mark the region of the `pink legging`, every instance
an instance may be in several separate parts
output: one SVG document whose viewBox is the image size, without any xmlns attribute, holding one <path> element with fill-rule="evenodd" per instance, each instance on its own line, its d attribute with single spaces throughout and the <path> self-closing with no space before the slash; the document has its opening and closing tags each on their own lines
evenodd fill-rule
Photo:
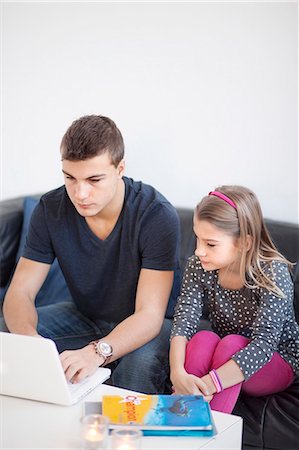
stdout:
<svg viewBox="0 0 299 450">
<path fill-rule="evenodd" d="M 210 403 L 211 409 L 222 412 L 231 413 L 238 398 L 241 389 L 248 394 L 256 397 L 282 391 L 286 389 L 294 380 L 294 373 L 291 366 L 275 351 L 271 360 L 245 382 L 245 381 L 228 388 L 214 396 Z M 212 369 L 217 369 L 226 362 L 237 352 L 248 345 L 249 339 L 239 335 L 229 335 L 221 339 L 218 335 L 210 331 L 200 331 L 194 335 L 187 345 L 185 363 L 185 368 L 187 372 L 196 376 L 201 377 L 205 375 Z"/>
</svg>

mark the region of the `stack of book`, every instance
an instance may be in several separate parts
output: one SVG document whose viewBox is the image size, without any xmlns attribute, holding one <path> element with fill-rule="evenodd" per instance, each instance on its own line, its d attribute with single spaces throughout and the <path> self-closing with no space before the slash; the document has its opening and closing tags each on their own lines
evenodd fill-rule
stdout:
<svg viewBox="0 0 299 450">
<path fill-rule="evenodd" d="M 202 396 L 196 395 L 136 395 L 119 396 L 117 395 L 104 395 L 101 403 L 98 403 L 97 410 L 92 412 L 98 412 L 108 417 L 110 422 L 110 429 L 122 428 L 125 426 L 133 426 L 141 430 L 144 435 L 187 436 L 213 436 L 216 432 L 209 404 Z"/>
</svg>

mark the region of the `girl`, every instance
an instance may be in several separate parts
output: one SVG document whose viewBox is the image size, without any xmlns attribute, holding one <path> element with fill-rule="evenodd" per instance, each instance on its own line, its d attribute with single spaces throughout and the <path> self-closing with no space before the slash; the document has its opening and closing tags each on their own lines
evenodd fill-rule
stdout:
<svg viewBox="0 0 299 450">
<path fill-rule="evenodd" d="M 209 400 L 212 409 L 231 414 L 241 389 L 252 396 L 260 396 L 281 391 L 287 388 L 294 380 L 295 371 L 299 369 L 299 326 L 295 320 L 293 305 L 293 285 L 289 270 L 291 265 L 278 251 L 272 241 L 265 225 L 259 203 L 254 193 L 245 187 L 235 186 L 222 186 L 203 198 L 196 208 L 194 216 L 194 230 L 197 240 L 195 255 L 189 258 L 184 274 L 181 292 L 177 302 L 171 335 L 170 356 L 171 380 L 175 394 L 202 394 Z M 204 302 L 208 309 L 213 331 L 198 331 Z"/>
</svg>

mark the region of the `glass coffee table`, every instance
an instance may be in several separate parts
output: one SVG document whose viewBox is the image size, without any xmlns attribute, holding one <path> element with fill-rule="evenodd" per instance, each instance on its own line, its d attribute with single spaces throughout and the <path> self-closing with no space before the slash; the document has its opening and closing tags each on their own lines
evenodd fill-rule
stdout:
<svg viewBox="0 0 299 450">
<path fill-rule="evenodd" d="M 17 450 L 25 449 L 29 450 L 61 449 L 67 449 L 80 450 L 79 430 L 80 431 L 79 421 L 83 413 L 83 407 L 84 401 L 100 401 L 103 394 L 110 394 L 125 395 L 133 392 L 103 384 L 98 387 L 75 406 L 62 406 L 27 400 L 4 396 L 0 396 L 0 448 L 7 450 Z M 197 450 L 201 449 L 216 450 L 220 449 L 241 450 L 242 434 L 242 421 L 240 417 L 213 411 L 213 416 L 218 434 L 212 437 L 146 437 L 142 437 L 142 450 Z"/>
</svg>

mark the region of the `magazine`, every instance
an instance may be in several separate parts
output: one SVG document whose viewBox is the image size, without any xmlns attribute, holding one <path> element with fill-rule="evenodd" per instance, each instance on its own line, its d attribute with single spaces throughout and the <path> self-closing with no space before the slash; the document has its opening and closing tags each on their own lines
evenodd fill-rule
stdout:
<svg viewBox="0 0 299 450">
<path fill-rule="evenodd" d="M 110 429 L 120 428 L 126 426 L 133 426 L 142 430 L 144 435 L 168 435 L 211 436 L 216 433 L 215 427 L 213 422 L 209 403 L 205 401 L 203 397 L 199 395 L 148 395 L 136 394 L 134 395 L 121 396 L 115 395 L 104 395 L 102 399 L 101 410 L 103 415 L 108 416 L 110 423 Z"/>
</svg>

